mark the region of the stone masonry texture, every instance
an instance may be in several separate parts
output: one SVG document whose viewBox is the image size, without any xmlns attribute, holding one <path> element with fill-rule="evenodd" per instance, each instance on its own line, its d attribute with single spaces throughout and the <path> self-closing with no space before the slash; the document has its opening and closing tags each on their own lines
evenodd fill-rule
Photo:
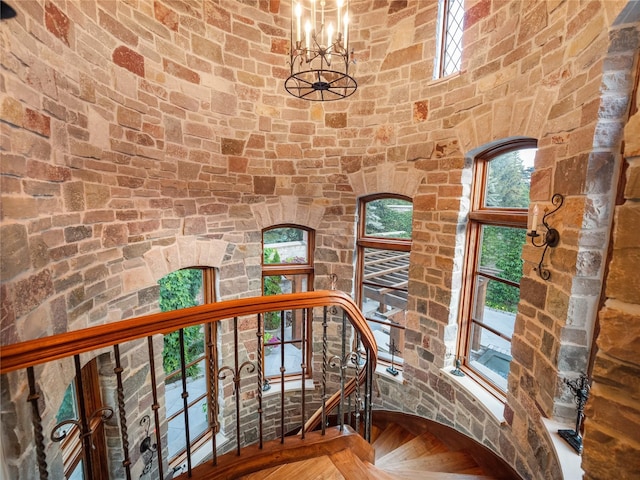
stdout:
<svg viewBox="0 0 640 480">
<path fill-rule="evenodd" d="M 315 230 L 315 289 L 330 288 L 332 273 L 337 275 L 336 288 L 352 294 L 358 197 L 381 192 L 412 197 L 414 210 L 403 384 L 380 378 L 378 405 L 419 415 L 453 426 L 504 457 L 524 479 L 561 479 L 560 466 L 542 419 L 549 418 L 573 425 L 576 407 L 564 381 L 590 371 L 594 382 L 585 425 L 585 479 L 633 478 L 640 469 L 638 358 L 639 305 L 637 225 L 640 194 L 640 137 L 637 93 L 640 7 L 622 0 L 466 1 L 462 72 L 433 81 L 437 1 L 352 0 L 351 44 L 356 61 L 352 71 L 360 86 L 349 99 L 328 103 L 302 101 L 286 93 L 290 5 L 280 0 L 108 1 L 23 0 L 10 2 L 18 16 L 2 21 L 0 72 L 0 332 L 3 345 L 157 312 L 156 281 L 171 271 L 191 266 L 215 267 L 220 300 L 261 294 L 261 229 L 280 224 L 298 224 Z M 455 359 L 472 165 L 468 153 L 497 140 L 518 136 L 536 139 L 538 146 L 531 186 L 531 203 L 549 207 L 553 192 L 565 195 L 565 204 L 552 218 L 562 239 L 544 260 L 553 277 L 545 282 L 536 273 L 541 251 L 528 244 L 523 249 L 524 274 L 513 342 L 513 357 L 502 418 L 495 417 L 468 391 L 444 373 Z M 12 450 L 4 454 L 11 478 L 32 478 L 34 462 L 23 462 L 32 452 L 23 376 L 2 378 L 3 425 L 9 425 Z M 59 383 L 43 401 L 48 426 L 74 373 L 67 364 L 58 371 Z M 123 352 L 130 377 L 148 389 L 150 371 L 140 366 L 139 344 Z M 141 387 L 126 391 L 138 407 L 128 415 L 135 426 L 152 403 Z"/>
</svg>

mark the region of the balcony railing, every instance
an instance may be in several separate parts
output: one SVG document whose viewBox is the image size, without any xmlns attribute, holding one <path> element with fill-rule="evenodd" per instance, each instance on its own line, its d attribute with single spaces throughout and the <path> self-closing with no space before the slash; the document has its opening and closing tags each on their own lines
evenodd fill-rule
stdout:
<svg viewBox="0 0 640 480">
<path fill-rule="evenodd" d="M 336 290 L 240 299 L 150 315 L 2 347 L 0 351 L 4 437 L 16 440 L 5 463 L 23 478 L 82 478 L 94 480 L 112 478 L 169 478 L 182 472 L 190 476 L 193 468 L 204 461 L 215 467 L 220 456 L 232 451 L 241 456 L 244 448 L 261 449 L 265 441 L 277 439 L 284 445 L 289 435 L 297 434 L 298 440 L 316 428 L 324 434 L 331 416 L 341 428 L 348 422 L 368 440 L 370 436 L 372 382 L 377 350 L 375 339 L 359 309 L 347 295 Z M 303 318 L 301 340 L 295 347 L 300 366 L 291 377 L 291 358 L 285 358 L 285 343 L 279 345 L 279 375 L 265 380 L 266 351 L 262 315 L 273 311 L 289 312 Z M 178 331 L 180 339 L 180 373 L 172 386 L 182 407 L 182 414 L 173 416 L 169 433 L 167 384 L 162 363 L 163 335 Z M 185 360 L 184 331 L 195 325 L 207 326 L 205 365 L 199 382 L 192 382 L 188 373 L 193 366 Z M 74 381 L 77 409 L 61 420 L 60 407 L 69 383 Z M 191 430 L 197 413 L 201 418 L 204 410 L 205 430 L 196 436 Z M 169 439 L 181 441 L 180 455 L 169 460 Z M 197 389 L 206 388 L 206 400 L 192 401 L 190 397 L 204 398 Z M 97 360 L 92 377 L 85 366 Z"/>
</svg>

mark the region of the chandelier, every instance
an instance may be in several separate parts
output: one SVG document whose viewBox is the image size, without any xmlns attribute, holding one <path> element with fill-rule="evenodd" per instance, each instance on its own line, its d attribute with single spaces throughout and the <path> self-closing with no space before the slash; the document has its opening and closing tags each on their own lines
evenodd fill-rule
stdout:
<svg viewBox="0 0 640 480">
<path fill-rule="evenodd" d="M 291 31 L 290 60 L 291 73 L 285 82 L 285 88 L 292 96 L 313 101 L 327 101 L 340 99 L 352 95 L 357 87 L 356 81 L 349 74 L 349 64 L 353 52 L 349 52 L 349 23 L 348 0 L 334 0 L 336 5 L 328 6 L 326 0 L 292 0 Z"/>
</svg>

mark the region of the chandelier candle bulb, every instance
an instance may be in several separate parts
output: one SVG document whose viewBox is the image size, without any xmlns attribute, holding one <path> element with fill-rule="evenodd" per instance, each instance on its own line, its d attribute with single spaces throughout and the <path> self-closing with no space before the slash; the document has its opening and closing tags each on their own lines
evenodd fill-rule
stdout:
<svg viewBox="0 0 640 480">
<path fill-rule="evenodd" d="M 289 59 L 290 75 L 285 81 L 285 88 L 289 93 L 297 98 L 314 101 L 327 101 L 345 98 L 353 94 L 357 88 L 357 84 L 349 71 L 350 65 L 355 64 L 348 43 L 350 39 L 349 30 L 351 20 L 348 0 L 291 0 L 291 44 L 289 50 Z"/>
<path fill-rule="evenodd" d="M 297 31 L 296 40 L 298 44 L 300 43 L 301 39 L 301 12 L 302 14 L 300 2 L 296 4 L 295 12 L 297 19 Z"/>
</svg>

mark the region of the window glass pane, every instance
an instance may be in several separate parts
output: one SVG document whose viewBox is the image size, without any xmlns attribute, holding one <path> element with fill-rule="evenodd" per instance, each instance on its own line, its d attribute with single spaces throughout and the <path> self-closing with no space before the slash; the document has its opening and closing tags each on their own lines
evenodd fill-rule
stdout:
<svg viewBox="0 0 640 480">
<path fill-rule="evenodd" d="M 480 258 L 478 271 L 483 273 L 519 283 L 522 276 L 522 269 L 523 265 L 522 254 L 522 249 L 526 239 L 526 230 L 519 228 L 484 225 L 481 228 L 481 239 Z M 516 305 L 519 297 L 515 297 L 511 299 L 512 308 Z"/>
<path fill-rule="evenodd" d="M 185 437 L 184 402 L 182 396 L 182 384 L 179 380 L 166 384 L 165 391 L 166 413 L 167 419 L 178 412 L 182 412 L 168 422 L 168 445 L 170 458 L 176 455 L 185 448 Z M 207 385 L 204 373 L 206 366 L 204 359 L 194 366 L 201 374 L 196 377 L 189 377 L 188 382 L 189 402 L 199 399 L 189 408 L 189 426 L 191 441 L 195 440 L 208 428 L 207 407 Z M 175 379 L 180 380 L 179 374 Z"/>
<path fill-rule="evenodd" d="M 443 77 L 457 72 L 461 70 L 463 30 L 464 16 L 464 4 L 463 0 L 448 0 L 447 4 L 448 8 L 446 19 L 446 27 L 444 51 L 443 66 Z"/>
<path fill-rule="evenodd" d="M 515 320 L 520 289 L 498 281 L 490 280 L 479 275 L 476 279 L 475 301 L 471 319 L 484 323 L 510 339 L 513 333 L 513 327 Z"/>
<path fill-rule="evenodd" d="M 264 264 L 305 264 L 309 263 L 308 232 L 302 229 L 292 228 L 278 228 L 265 231 L 263 235 L 264 248 L 263 252 Z"/>
<path fill-rule="evenodd" d="M 163 364 L 168 383 L 180 380 L 179 370 L 181 369 L 180 346 L 180 340 L 179 331 L 164 335 Z M 204 339 L 204 329 L 203 325 L 194 325 L 196 326 L 186 327 L 183 331 L 184 341 L 185 363 L 188 364 L 196 360 L 204 355 L 205 344 Z M 187 367 L 187 375 L 189 378 L 198 377 L 204 373 L 197 363 Z M 179 372 L 172 376 L 174 372 Z"/>
<path fill-rule="evenodd" d="M 385 359 L 390 358 L 393 348 L 395 357 L 401 356 L 401 349 L 404 342 L 404 330 L 392 327 L 395 325 L 404 326 L 407 306 L 409 253 L 399 251 L 372 249 L 368 248 L 364 250 L 364 272 L 362 284 L 362 310 L 372 329 L 377 342 L 380 356 Z"/>
<path fill-rule="evenodd" d="M 84 480 L 83 463 L 81 459 L 68 478 L 68 480 Z"/>
<path fill-rule="evenodd" d="M 57 413 L 56 418 L 57 422 L 61 422 L 67 420 L 77 419 L 78 418 L 75 389 L 75 385 L 73 382 L 69 384 L 66 390 L 60 407 Z"/>
<path fill-rule="evenodd" d="M 162 312 L 176 310 L 200 305 L 204 302 L 203 291 L 203 275 L 201 269 L 183 269 L 171 273 L 159 280 L 160 290 L 160 307 Z"/>
<path fill-rule="evenodd" d="M 284 357 L 285 375 L 302 374 L 301 364 L 302 360 L 302 343 L 298 341 L 290 343 L 274 343 L 265 345 L 264 358 L 264 366 L 265 376 L 270 377 L 279 377 L 281 373 L 280 371 L 281 363 L 281 352 L 284 347 Z"/>
<path fill-rule="evenodd" d="M 511 359 L 511 344 L 487 329 L 475 324 L 472 325 L 468 356 L 470 366 L 501 388 L 506 391 L 507 387 L 507 378 L 509 371 Z"/>
<path fill-rule="evenodd" d="M 406 201 L 399 199 L 380 199 L 366 203 L 365 212 L 365 235 L 369 236 L 387 238 L 410 239 L 412 231 L 412 214 L 413 206 L 411 202 Z"/>
<path fill-rule="evenodd" d="M 485 207 L 504 208 L 528 208 L 529 202 L 529 190 L 534 156 L 537 149 L 522 149 L 503 154 L 489 160 L 485 196 Z"/>
</svg>

